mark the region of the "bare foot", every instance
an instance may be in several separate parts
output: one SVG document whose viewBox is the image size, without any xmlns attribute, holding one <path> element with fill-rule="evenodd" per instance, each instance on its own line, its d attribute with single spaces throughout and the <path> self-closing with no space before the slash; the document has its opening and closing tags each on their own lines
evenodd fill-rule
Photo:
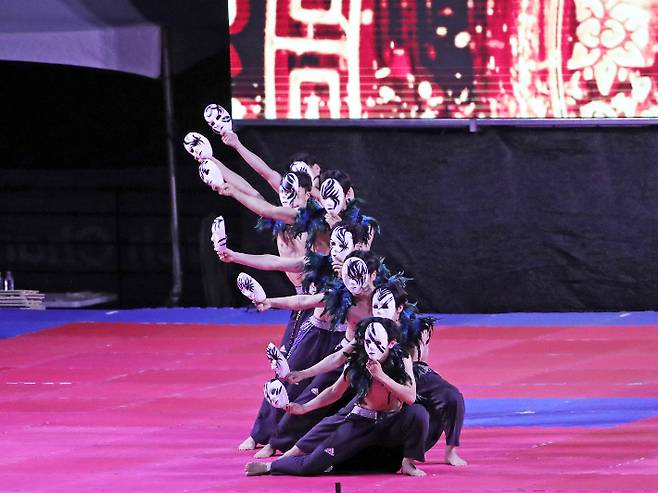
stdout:
<svg viewBox="0 0 658 493">
<path fill-rule="evenodd" d="M 293 447 L 284 453 L 281 457 L 282 458 L 298 456 L 304 455 L 304 452 L 296 446 L 293 446 Z"/>
<path fill-rule="evenodd" d="M 404 458 L 402 462 L 401 473 L 406 475 L 419 477 L 426 476 L 425 472 L 415 466 L 413 459 Z"/>
<path fill-rule="evenodd" d="M 271 473 L 269 472 L 271 467 L 270 463 L 256 462 L 250 462 L 245 465 L 245 472 L 247 476 L 262 475 Z"/>
<path fill-rule="evenodd" d="M 445 463 L 458 467 L 462 466 L 466 466 L 468 463 L 458 455 L 455 446 L 447 446 L 445 452 Z"/>
<path fill-rule="evenodd" d="M 245 450 L 252 450 L 256 448 L 256 443 L 254 439 L 250 436 L 249 436 L 238 446 L 238 450 L 244 451 Z"/>
<path fill-rule="evenodd" d="M 255 458 L 265 458 L 272 457 L 276 452 L 276 450 L 269 444 L 267 444 L 255 454 L 254 455 Z"/>
</svg>

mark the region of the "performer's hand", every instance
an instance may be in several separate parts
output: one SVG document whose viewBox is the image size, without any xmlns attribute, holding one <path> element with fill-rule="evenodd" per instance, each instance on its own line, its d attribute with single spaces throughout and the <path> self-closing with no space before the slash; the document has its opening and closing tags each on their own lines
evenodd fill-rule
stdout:
<svg viewBox="0 0 658 493">
<path fill-rule="evenodd" d="M 229 249 L 222 250 L 222 251 L 218 250 L 217 246 L 215 246 L 215 250 L 219 258 L 222 262 L 229 263 L 234 262 L 234 258 L 233 254 L 234 252 Z"/>
<path fill-rule="evenodd" d="M 306 414 L 306 411 L 303 404 L 299 404 L 294 402 L 286 405 L 284 409 L 286 413 L 296 415 Z"/>
<path fill-rule="evenodd" d="M 297 384 L 301 381 L 305 379 L 304 375 L 303 370 L 301 371 L 292 371 L 282 379 L 286 382 L 292 384 Z"/>
<path fill-rule="evenodd" d="M 223 129 L 220 133 L 222 141 L 225 145 L 236 148 L 235 147 L 239 144 L 239 140 L 237 134 L 231 130 Z"/>
<path fill-rule="evenodd" d="M 271 309 L 272 307 L 270 302 L 266 299 L 265 301 L 261 303 L 253 302 L 259 312 L 265 311 Z"/>
<path fill-rule="evenodd" d="M 376 360 L 370 358 L 366 364 L 367 369 L 375 380 L 381 380 L 385 377 L 385 373 L 384 373 L 382 368 L 380 362 Z"/>
<path fill-rule="evenodd" d="M 328 224 L 332 228 L 343 219 L 338 215 L 327 212 L 325 215 L 325 219 Z"/>
</svg>

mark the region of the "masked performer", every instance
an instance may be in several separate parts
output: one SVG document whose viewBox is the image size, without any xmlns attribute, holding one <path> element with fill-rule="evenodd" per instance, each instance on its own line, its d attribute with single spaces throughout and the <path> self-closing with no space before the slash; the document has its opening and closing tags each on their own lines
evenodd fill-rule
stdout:
<svg viewBox="0 0 658 493">
<path fill-rule="evenodd" d="M 367 318 L 360 323 L 356 332 L 356 339 L 361 345 L 351 353 L 345 371 L 333 385 L 306 404 L 288 404 L 289 413 L 303 414 L 336 402 L 350 386 L 356 391 L 358 400 L 344 420 L 333 433 L 307 456 L 285 457 L 271 463 L 250 462 L 245 467 L 246 475 L 275 474 L 302 475 L 318 475 L 352 458 L 368 448 L 375 446 L 391 449 L 401 448 L 403 457 L 400 464 L 403 474 L 421 476 L 426 474 L 415 466 L 414 461 L 424 461 L 424 449 L 428 428 L 428 414 L 424 407 L 415 403 L 416 391 L 411 359 L 397 343 L 400 335 L 398 326 L 390 320 L 379 318 Z"/>
</svg>

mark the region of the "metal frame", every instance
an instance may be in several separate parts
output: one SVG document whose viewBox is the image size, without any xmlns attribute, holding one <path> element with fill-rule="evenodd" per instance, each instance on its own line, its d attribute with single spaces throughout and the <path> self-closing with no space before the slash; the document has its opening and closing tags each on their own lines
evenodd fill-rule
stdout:
<svg viewBox="0 0 658 493">
<path fill-rule="evenodd" d="M 499 126 L 518 127 L 572 128 L 585 127 L 637 127 L 658 126 L 658 118 L 540 118 L 535 119 L 527 118 L 471 119 L 387 119 L 321 119 L 317 120 L 295 119 L 251 120 L 252 119 L 235 120 L 236 125 L 243 128 L 248 127 L 286 126 L 291 127 L 356 127 L 379 128 L 468 128 L 470 132 L 476 133 L 479 128 Z"/>
</svg>

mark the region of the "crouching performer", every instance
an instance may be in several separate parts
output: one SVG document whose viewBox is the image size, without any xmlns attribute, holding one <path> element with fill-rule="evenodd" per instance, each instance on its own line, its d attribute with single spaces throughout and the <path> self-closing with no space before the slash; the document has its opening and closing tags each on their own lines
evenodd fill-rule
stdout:
<svg viewBox="0 0 658 493">
<path fill-rule="evenodd" d="M 280 474 L 310 476 L 330 471 L 335 467 L 358 458 L 359 453 L 371 451 L 374 446 L 389 450 L 396 449 L 401 450 L 399 467 L 404 475 L 425 476 L 424 472 L 416 467 L 414 461 L 423 461 L 429 425 L 428 413 L 422 405 L 416 404 L 416 388 L 411 359 L 398 343 L 400 335 L 398 326 L 390 320 L 372 316 L 360 322 L 356 331 L 355 349 L 350 355 L 344 371 L 338 380 L 312 400 L 304 404 L 290 403 L 285 410 L 292 414 L 303 414 L 336 402 L 351 385 L 357 393 L 356 402 L 344 419 L 329 436 L 308 455 L 285 457 L 270 463 L 250 462 L 245 467 L 246 475 Z"/>
</svg>

